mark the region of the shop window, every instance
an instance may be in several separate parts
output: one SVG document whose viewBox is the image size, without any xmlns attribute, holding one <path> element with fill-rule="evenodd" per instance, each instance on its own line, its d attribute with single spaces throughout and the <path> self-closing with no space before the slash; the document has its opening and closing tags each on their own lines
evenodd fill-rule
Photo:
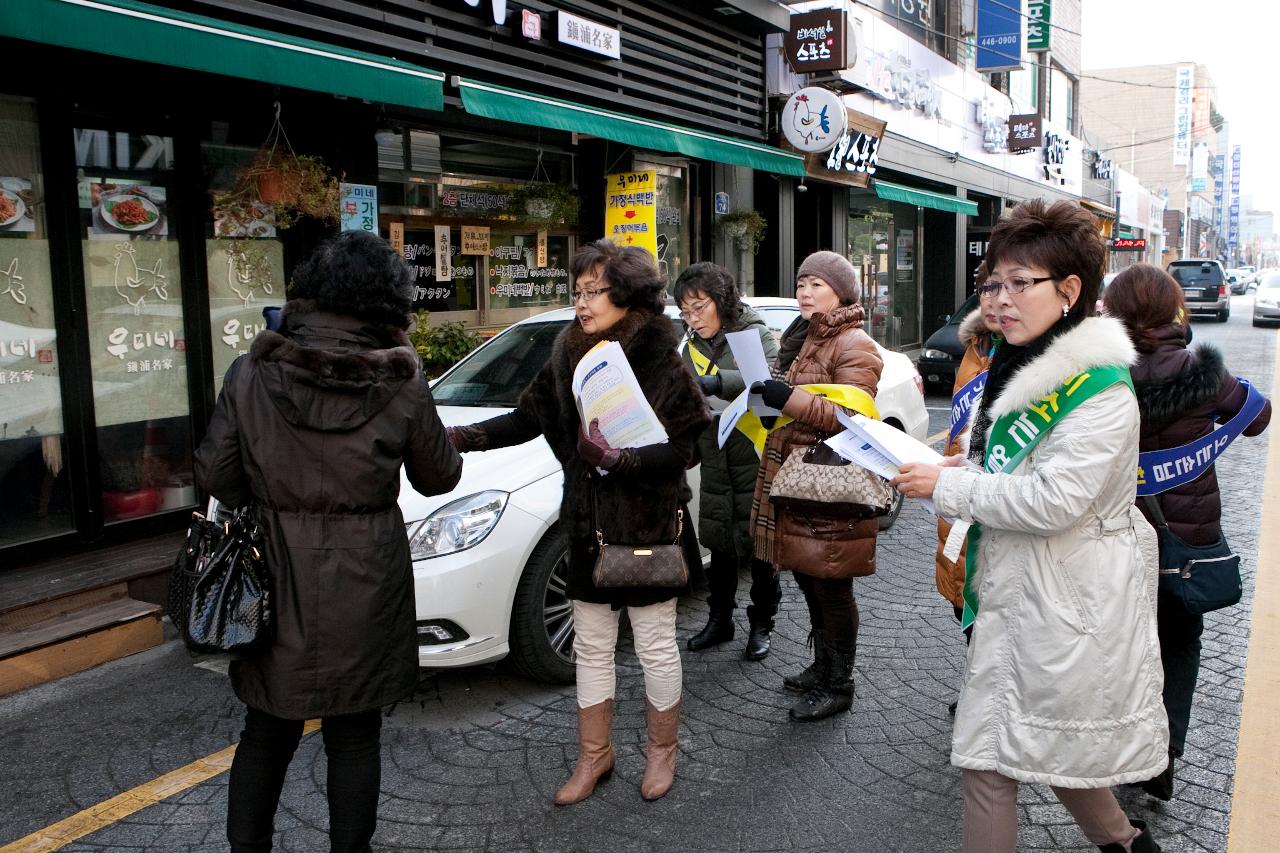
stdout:
<svg viewBox="0 0 1280 853">
<path fill-rule="evenodd" d="M 95 423 L 98 442 L 103 520 L 111 523 L 194 505 L 187 357 L 177 219 L 171 215 L 183 195 L 175 177 L 173 138 L 142 131 L 85 127 L 74 130 Z"/>
<path fill-rule="evenodd" d="M 657 200 L 656 223 L 657 263 L 670 288 L 680 274 L 691 262 L 691 241 L 689 215 L 690 210 L 689 197 L 688 165 L 637 160 L 632 168 L 637 171 L 653 169 L 657 172 Z"/>
<path fill-rule="evenodd" d="M 68 532 L 73 528 L 59 372 L 61 362 L 56 331 L 45 215 L 45 195 L 34 102 L 0 95 L 0 547 Z"/>
</svg>

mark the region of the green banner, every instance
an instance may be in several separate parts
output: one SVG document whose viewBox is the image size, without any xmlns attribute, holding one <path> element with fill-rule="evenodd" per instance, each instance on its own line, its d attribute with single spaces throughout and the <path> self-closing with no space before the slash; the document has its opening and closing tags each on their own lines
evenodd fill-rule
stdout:
<svg viewBox="0 0 1280 853">
<path fill-rule="evenodd" d="M 1026 36 L 1027 51 L 1047 51 L 1051 49 L 1051 0 L 1028 0 L 1027 9 Z"/>
</svg>

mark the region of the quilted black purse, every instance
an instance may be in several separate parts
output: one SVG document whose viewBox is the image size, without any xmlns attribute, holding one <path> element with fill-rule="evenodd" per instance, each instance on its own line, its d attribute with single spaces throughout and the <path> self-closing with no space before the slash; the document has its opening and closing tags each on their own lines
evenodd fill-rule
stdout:
<svg viewBox="0 0 1280 853">
<path fill-rule="evenodd" d="M 1159 587 L 1162 592 L 1178 596 L 1190 613 L 1202 614 L 1238 603 L 1242 596 L 1242 580 L 1240 572 L 1240 557 L 1232 551 L 1224 536 L 1220 534 L 1218 542 L 1208 546 L 1194 546 L 1188 544 L 1170 530 L 1157 500 L 1151 497 L 1144 497 L 1146 506 L 1156 522 L 1160 556 L 1159 575 Z"/>
<path fill-rule="evenodd" d="M 274 637 L 274 618 L 271 576 L 265 561 L 263 536 L 252 507 L 241 507 L 220 525 L 195 513 L 182 550 L 179 554 L 170 581 L 167 609 L 172 620 L 182 633 L 188 649 L 196 652 L 250 655 L 270 644 Z"/>
</svg>

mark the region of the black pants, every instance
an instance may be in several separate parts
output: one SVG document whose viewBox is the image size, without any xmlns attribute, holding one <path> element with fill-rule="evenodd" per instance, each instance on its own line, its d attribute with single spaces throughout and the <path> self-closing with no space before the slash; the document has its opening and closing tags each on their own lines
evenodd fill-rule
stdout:
<svg viewBox="0 0 1280 853">
<path fill-rule="evenodd" d="M 271 850 L 275 815 L 288 768 L 302 734 L 304 721 L 282 719 L 250 707 L 230 772 L 228 802 L 227 834 L 233 853 L 253 853 Z M 321 731 L 328 763 L 327 788 L 330 824 L 330 841 L 332 853 L 361 853 L 370 849 L 369 843 L 375 829 L 380 782 L 380 742 L 381 712 L 377 710 L 323 718 Z"/>
<path fill-rule="evenodd" d="M 1200 661 L 1203 616 L 1189 612 L 1179 597 L 1160 591 L 1157 600 L 1157 614 L 1158 632 L 1164 676 L 1163 700 L 1169 720 L 1170 732 L 1170 748 L 1174 755 L 1179 757 L 1183 754 Z"/>
<path fill-rule="evenodd" d="M 857 604 L 853 594 L 853 579 L 832 579 L 812 577 L 795 571 L 794 576 L 805 598 L 813 628 L 824 632 L 828 644 L 833 652 L 853 656 L 856 650 L 856 640 L 859 620 Z"/>
<path fill-rule="evenodd" d="M 772 622 L 781 599 L 781 584 L 770 563 L 753 558 L 749 555 L 739 556 L 732 552 L 712 550 L 710 564 L 708 569 L 709 607 L 711 613 L 728 617 L 736 606 L 736 592 L 738 587 L 740 567 L 745 563 L 749 563 L 752 577 L 750 592 L 752 603 L 748 608 L 748 618 L 752 624 Z"/>
</svg>

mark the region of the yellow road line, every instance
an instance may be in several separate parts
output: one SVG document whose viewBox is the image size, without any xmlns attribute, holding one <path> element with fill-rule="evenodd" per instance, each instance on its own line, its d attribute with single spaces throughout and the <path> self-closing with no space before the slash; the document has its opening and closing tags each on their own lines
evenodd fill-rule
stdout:
<svg viewBox="0 0 1280 853">
<path fill-rule="evenodd" d="M 942 430 L 935 434 L 926 438 L 925 443 L 929 445 L 932 445 L 946 438 L 949 433 L 949 428 Z"/>
<path fill-rule="evenodd" d="M 0 853 L 51 853 L 74 841 L 106 827 L 161 801 L 229 770 L 236 748 L 235 744 L 118 795 L 27 836 L 0 847 Z M 309 720 L 304 727 L 304 737 L 320 728 L 319 720 Z"/>
<path fill-rule="evenodd" d="M 1275 710 L 1280 703 L 1280 581 L 1273 571 L 1280 559 L 1280 435 L 1275 432 L 1279 425 L 1273 419 L 1264 482 L 1264 494 L 1256 568 L 1249 643 L 1228 839 L 1228 853 L 1252 853 L 1273 848 L 1280 829 L 1280 719 Z M 1277 348 L 1272 400 L 1280 393 L 1280 345 Z"/>
</svg>

